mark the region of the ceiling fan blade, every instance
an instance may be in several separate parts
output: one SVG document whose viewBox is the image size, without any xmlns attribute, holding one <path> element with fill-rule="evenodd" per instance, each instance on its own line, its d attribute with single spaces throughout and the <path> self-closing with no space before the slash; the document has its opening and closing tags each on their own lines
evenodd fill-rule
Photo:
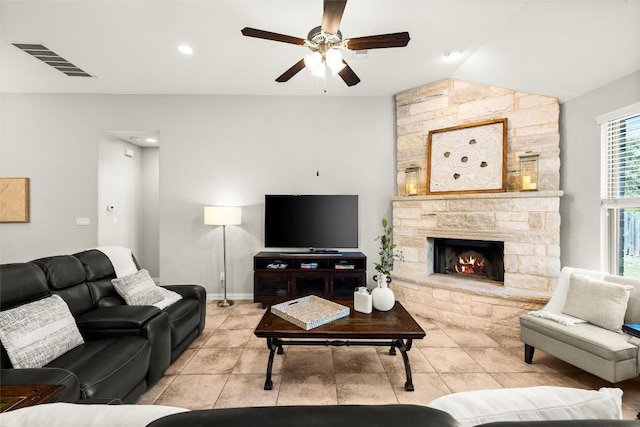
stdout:
<svg viewBox="0 0 640 427">
<path fill-rule="evenodd" d="M 302 59 L 299 61 L 287 70 L 281 75 L 276 79 L 276 81 L 282 83 L 282 82 L 286 82 L 305 67 L 304 60 L 305 59 Z"/>
<path fill-rule="evenodd" d="M 343 80 L 347 85 L 348 86 L 353 86 L 357 84 L 361 81 L 360 79 L 354 72 L 347 63 L 343 60 L 343 62 L 346 66 L 338 73 Z"/>
<path fill-rule="evenodd" d="M 338 32 L 343 13 L 346 5 L 346 0 L 324 0 L 324 9 L 322 23 L 321 27 L 324 32 L 328 34 L 335 34 Z"/>
<path fill-rule="evenodd" d="M 383 48 L 402 47 L 406 46 L 410 39 L 408 32 L 397 33 L 360 37 L 346 40 L 347 48 L 351 50 L 362 50 Z"/>
<path fill-rule="evenodd" d="M 241 31 L 244 36 L 253 37 L 263 39 L 276 41 L 298 45 L 304 45 L 305 40 L 300 38 L 267 31 L 248 27 L 244 27 Z"/>
</svg>

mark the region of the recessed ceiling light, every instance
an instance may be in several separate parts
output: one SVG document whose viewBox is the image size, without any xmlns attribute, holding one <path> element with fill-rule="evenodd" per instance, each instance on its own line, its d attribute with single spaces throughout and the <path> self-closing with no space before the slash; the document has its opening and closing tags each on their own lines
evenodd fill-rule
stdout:
<svg viewBox="0 0 640 427">
<path fill-rule="evenodd" d="M 158 139 L 154 138 L 148 137 L 150 138 L 146 138 L 145 141 L 149 143 L 156 143 Z"/>
<path fill-rule="evenodd" d="M 186 55 L 189 55 L 193 53 L 193 49 L 190 46 L 186 45 L 183 44 L 183 45 L 178 46 L 178 51 Z"/>
<path fill-rule="evenodd" d="M 457 59 L 461 57 L 463 52 L 462 50 L 452 50 L 454 51 L 449 51 L 444 53 L 444 55 L 445 59 L 449 60 L 453 60 Z"/>
</svg>

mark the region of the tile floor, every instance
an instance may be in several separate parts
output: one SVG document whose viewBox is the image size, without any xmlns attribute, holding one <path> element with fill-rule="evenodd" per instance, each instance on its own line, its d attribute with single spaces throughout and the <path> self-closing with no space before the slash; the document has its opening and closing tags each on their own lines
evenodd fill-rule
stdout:
<svg viewBox="0 0 640 427">
<path fill-rule="evenodd" d="M 285 347 L 285 355 L 276 355 L 273 372 L 274 388 L 270 391 L 263 390 L 268 352 L 265 341 L 254 336 L 253 331 L 264 312 L 262 305 L 240 300 L 231 308 L 218 308 L 215 301 L 208 301 L 205 331 L 168 369 L 164 377 L 141 397 L 138 403 L 171 405 L 193 409 L 308 404 L 387 404 L 392 403 L 425 404 L 442 395 L 470 390 L 550 385 L 594 389 L 613 386 L 623 389 L 623 417 L 632 420 L 640 409 L 640 377 L 613 385 L 537 350 L 532 366 L 523 362 L 523 345 L 518 339 L 496 336 L 437 324 L 427 318 L 415 317 L 427 334 L 424 340 L 416 340 L 409 354 L 415 388 L 414 392 L 404 391 L 405 374 L 401 355 L 391 356 L 385 347 Z"/>
</svg>

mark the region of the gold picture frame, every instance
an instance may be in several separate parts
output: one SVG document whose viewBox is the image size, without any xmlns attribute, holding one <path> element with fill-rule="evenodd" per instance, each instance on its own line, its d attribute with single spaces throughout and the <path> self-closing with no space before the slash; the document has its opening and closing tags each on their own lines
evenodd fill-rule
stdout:
<svg viewBox="0 0 640 427">
<path fill-rule="evenodd" d="M 6 178 L 0 178 L 0 223 L 25 223 L 29 222 L 29 178 Z"/>
<path fill-rule="evenodd" d="M 506 192 L 507 172 L 507 118 L 491 120 L 430 131 L 428 137 L 427 170 L 427 194 L 460 193 L 499 192 Z"/>
</svg>

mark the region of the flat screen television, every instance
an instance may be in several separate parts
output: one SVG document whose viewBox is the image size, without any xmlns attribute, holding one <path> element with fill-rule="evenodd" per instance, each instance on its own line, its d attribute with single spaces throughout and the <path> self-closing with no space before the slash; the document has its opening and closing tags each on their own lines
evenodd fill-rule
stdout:
<svg viewBox="0 0 640 427">
<path fill-rule="evenodd" d="M 284 248 L 305 248 L 315 250 L 321 250 L 343 248 L 358 248 L 358 195 L 265 195 L 265 247 Z"/>
</svg>

